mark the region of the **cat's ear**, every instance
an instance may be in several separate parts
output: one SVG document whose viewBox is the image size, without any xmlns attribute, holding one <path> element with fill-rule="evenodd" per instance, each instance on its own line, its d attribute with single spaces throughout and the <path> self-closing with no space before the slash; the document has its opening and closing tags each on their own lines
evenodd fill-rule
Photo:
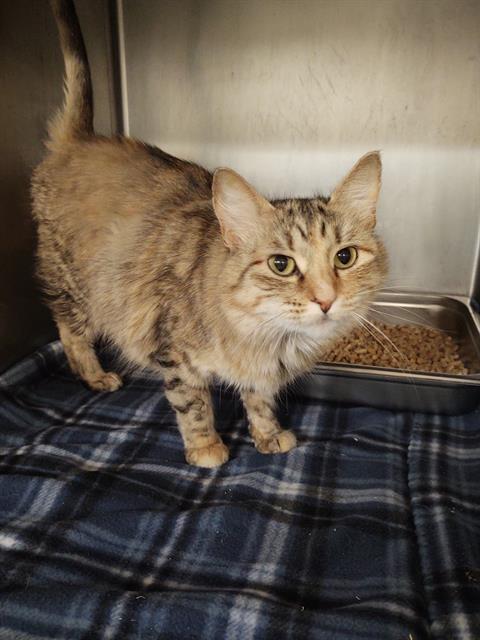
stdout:
<svg viewBox="0 0 480 640">
<path fill-rule="evenodd" d="M 265 217 L 274 212 L 274 207 L 253 188 L 249 183 L 233 170 L 226 168 L 218 168 L 214 174 L 212 187 L 214 211 L 219 221 L 224 242 L 229 248 L 234 249 L 247 244 L 251 244 L 257 235 L 260 228 L 265 221 Z"/>
<path fill-rule="evenodd" d="M 376 207 L 381 185 L 381 175 L 382 167 L 380 154 L 377 150 L 364 155 L 336 188 L 329 199 L 329 208 L 359 216 L 368 226 L 375 227 L 376 217 Z"/>
</svg>

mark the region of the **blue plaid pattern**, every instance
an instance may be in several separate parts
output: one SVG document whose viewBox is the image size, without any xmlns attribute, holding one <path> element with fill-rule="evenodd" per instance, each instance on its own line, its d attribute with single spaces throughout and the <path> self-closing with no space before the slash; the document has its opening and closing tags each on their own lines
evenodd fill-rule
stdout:
<svg viewBox="0 0 480 640">
<path fill-rule="evenodd" d="M 296 429 L 300 446 L 285 456 L 263 456 L 251 444 L 240 402 L 227 392 L 215 394 L 217 424 L 231 451 L 231 461 L 216 471 L 187 467 L 172 411 L 163 395 L 161 382 L 138 376 L 131 377 L 122 389 L 112 394 L 92 393 L 71 376 L 59 344 L 53 342 L 0 377 L 0 638 L 7 640 L 83 639 L 174 640 L 264 640 L 275 639 L 364 640 L 480 639 L 480 412 L 452 419 L 323 404 L 287 397 L 280 408 L 284 425 Z"/>
</svg>

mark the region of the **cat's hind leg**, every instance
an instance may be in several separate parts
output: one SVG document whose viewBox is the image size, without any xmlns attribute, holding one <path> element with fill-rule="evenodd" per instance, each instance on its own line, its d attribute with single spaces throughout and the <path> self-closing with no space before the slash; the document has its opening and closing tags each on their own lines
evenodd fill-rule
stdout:
<svg viewBox="0 0 480 640">
<path fill-rule="evenodd" d="M 57 321 L 60 337 L 67 359 L 72 370 L 78 376 L 92 389 L 98 391 L 114 391 L 122 386 L 122 380 L 115 372 L 105 372 L 100 364 L 94 349 L 93 342 L 87 335 L 83 334 L 79 335 L 73 332 L 65 322 Z"/>
</svg>

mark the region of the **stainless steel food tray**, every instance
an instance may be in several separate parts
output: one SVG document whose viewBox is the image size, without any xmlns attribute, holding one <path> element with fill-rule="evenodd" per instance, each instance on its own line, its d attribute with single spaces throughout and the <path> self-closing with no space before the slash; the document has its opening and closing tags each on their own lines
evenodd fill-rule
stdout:
<svg viewBox="0 0 480 640">
<path fill-rule="evenodd" d="M 322 400 L 397 410 L 454 415 L 471 411 L 480 404 L 480 317 L 472 308 L 468 299 L 463 297 L 426 294 L 403 293 L 384 291 L 377 298 L 371 307 L 387 312 L 389 316 L 372 315 L 371 319 L 392 324 L 405 323 L 417 326 L 421 324 L 448 332 L 460 345 L 460 355 L 470 371 L 469 375 L 459 375 L 412 372 L 399 369 L 336 363 L 321 363 L 299 384 L 300 394 Z"/>
</svg>

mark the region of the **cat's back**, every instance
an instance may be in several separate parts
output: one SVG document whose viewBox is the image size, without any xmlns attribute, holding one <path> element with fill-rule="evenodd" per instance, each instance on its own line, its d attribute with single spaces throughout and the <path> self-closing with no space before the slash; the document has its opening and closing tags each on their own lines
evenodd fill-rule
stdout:
<svg viewBox="0 0 480 640">
<path fill-rule="evenodd" d="M 50 152 L 36 170 L 32 182 L 33 213 L 37 221 L 39 237 L 38 255 L 41 263 L 49 263 L 59 246 L 63 247 L 62 262 L 82 275 L 86 282 L 104 266 L 98 263 L 101 256 L 120 254 L 131 249 L 131 238 L 138 236 L 146 221 L 154 222 L 156 235 L 161 243 L 163 233 L 185 222 L 180 212 L 189 208 L 195 209 L 195 203 L 211 199 L 211 173 L 199 166 L 173 157 L 156 148 L 132 139 L 120 137 L 110 138 L 92 136 L 84 139 L 75 140 Z"/>
<path fill-rule="evenodd" d="M 68 226 L 102 226 L 110 220 L 141 215 L 146 211 L 163 208 L 182 207 L 193 201 L 211 198 L 212 176 L 207 170 L 195 164 L 175 158 L 157 148 L 129 138 L 118 137 L 112 138 L 96 136 L 81 140 L 76 140 L 48 154 L 33 174 L 32 189 L 34 215 L 40 223 L 44 219 L 61 221 Z"/>
</svg>

